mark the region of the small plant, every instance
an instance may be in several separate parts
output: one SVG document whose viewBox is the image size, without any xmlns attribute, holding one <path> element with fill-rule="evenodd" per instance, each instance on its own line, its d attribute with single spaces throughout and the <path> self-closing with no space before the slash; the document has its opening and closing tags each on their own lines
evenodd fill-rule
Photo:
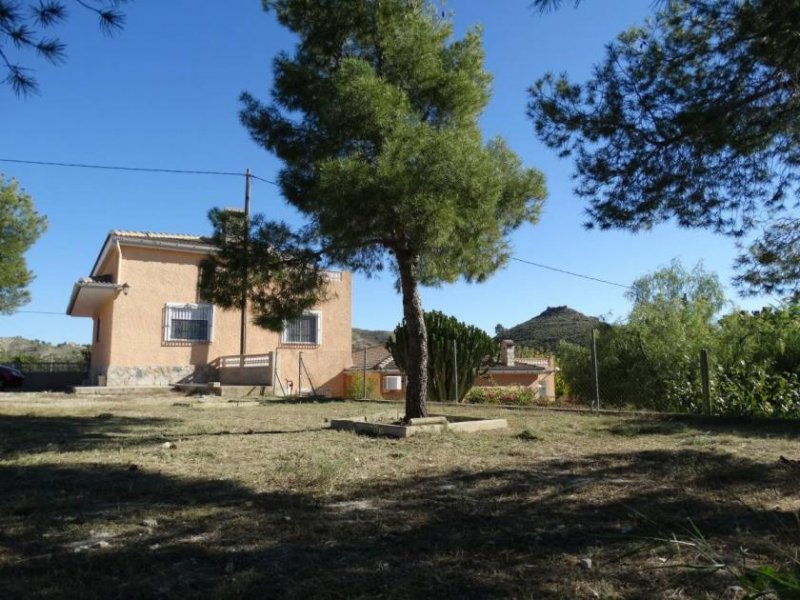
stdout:
<svg viewBox="0 0 800 600">
<path fill-rule="evenodd" d="M 345 397 L 349 399 L 362 399 L 364 396 L 364 377 L 362 373 L 358 372 L 350 376 L 350 380 L 345 393 Z M 382 397 L 378 388 L 378 382 L 374 379 L 367 376 L 366 385 L 366 399 L 381 399 Z"/>
<path fill-rule="evenodd" d="M 344 462 L 323 452 L 308 454 L 298 451 L 292 451 L 279 456 L 276 470 L 288 487 L 297 488 L 313 489 L 325 492 L 329 491 L 340 475 L 344 467 Z"/>
<path fill-rule="evenodd" d="M 528 441 L 535 441 L 540 439 L 538 435 L 537 435 L 530 429 L 526 428 L 519 433 L 516 437 L 521 440 Z"/>
<path fill-rule="evenodd" d="M 528 388 L 520 386 L 499 386 L 495 387 L 477 387 L 470 389 L 465 398 L 465 402 L 473 404 L 496 404 L 505 405 L 528 406 L 533 405 L 535 397 L 534 391 Z"/>
<path fill-rule="evenodd" d="M 800 600 L 800 561 L 795 554 L 789 557 L 788 563 L 778 568 L 771 566 L 752 567 L 748 565 L 746 551 L 736 558 L 723 556 L 690 518 L 684 539 L 673 533 L 656 541 L 665 542 L 673 546 L 678 555 L 689 551 L 690 557 L 688 562 L 693 568 L 711 571 L 726 571 L 735 578 L 746 592 L 745 600 L 760 598 L 775 598 L 779 600 Z"/>
<path fill-rule="evenodd" d="M 748 598 L 766 597 L 772 594 L 780 600 L 797 600 L 800 596 L 800 561 L 795 560 L 791 566 L 782 570 L 767 566 L 756 569 L 749 569 L 739 577 L 739 581 L 748 591 L 753 592 Z"/>
</svg>

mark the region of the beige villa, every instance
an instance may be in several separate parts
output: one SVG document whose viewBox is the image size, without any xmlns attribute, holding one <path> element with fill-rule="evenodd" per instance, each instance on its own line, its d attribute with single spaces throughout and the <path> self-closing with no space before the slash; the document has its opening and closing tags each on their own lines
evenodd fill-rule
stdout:
<svg viewBox="0 0 800 600">
<path fill-rule="evenodd" d="M 240 356 L 240 311 L 221 309 L 202 300 L 198 292 L 199 265 L 203 258 L 216 250 L 207 239 L 199 236 L 112 230 L 107 237 L 89 274 L 74 285 L 66 314 L 93 319 L 92 353 L 90 376 L 92 385 L 125 386 L 158 386 L 216 381 L 270 386 L 277 395 L 312 392 L 323 395 L 339 395 L 343 393 L 344 372 L 351 364 L 351 274 L 347 272 L 328 272 L 329 299 L 295 321 L 287 322 L 282 333 L 266 331 L 247 321 L 245 358 Z"/>
</svg>

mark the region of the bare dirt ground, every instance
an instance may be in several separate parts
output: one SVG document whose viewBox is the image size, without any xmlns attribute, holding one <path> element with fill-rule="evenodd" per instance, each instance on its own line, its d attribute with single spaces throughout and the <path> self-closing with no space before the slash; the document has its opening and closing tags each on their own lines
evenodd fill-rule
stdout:
<svg viewBox="0 0 800 600">
<path fill-rule="evenodd" d="M 735 598 L 741 572 L 763 565 L 791 569 L 800 545 L 800 466 L 779 458 L 800 459 L 800 424 L 744 423 L 633 416 L 597 416 L 470 406 L 441 408 L 440 413 L 508 418 L 509 430 L 471 434 L 420 435 L 400 441 L 327 430 L 326 418 L 364 415 L 387 410 L 385 405 L 340 402 L 306 403 L 273 401 L 249 406 L 177 396 L 82 399 L 67 395 L 2 393 L 0 397 L 0 598 L 592 598 Z"/>
</svg>

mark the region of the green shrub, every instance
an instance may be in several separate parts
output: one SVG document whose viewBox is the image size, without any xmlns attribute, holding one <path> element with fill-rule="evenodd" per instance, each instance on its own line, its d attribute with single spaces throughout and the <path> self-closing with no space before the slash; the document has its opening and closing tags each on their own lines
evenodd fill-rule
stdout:
<svg viewBox="0 0 800 600">
<path fill-rule="evenodd" d="M 533 390 L 520 386 L 499 386 L 495 387 L 475 387 L 470 390 L 465 397 L 465 402 L 473 404 L 487 404 L 529 406 L 534 404 L 535 395 Z"/>
<path fill-rule="evenodd" d="M 345 392 L 345 397 L 349 399 L 362 399 L 364 391 L 364 378 L 361 372 L 357 372 L 351 376 L 350 383 L 349 383 Z M 373 378 L 367 377 L 366 394 L 366 398 L 371 399 L 381 399 L 382 397 L 378 388 L 378 384 Z"/>
<path fill-rule="evenodd" d="M 483 330 L 459 321 L 438 311 L 429 311 L 424 314 L 425 326 L 427 330 L 428 360 L 428 379 L 427 386 L 428 400 L 443 402 L 452 401 L 458 389 L 458 401 L 462 401 L 478 375 L 485 371 L 497 349 L 495 343 Z M 408 366 L 407 345 L 408 334 L 404 320 L 395 329 L 386 346 L 400 369 L 405 372 Z M 455 344 L 457 357 L 454 357 L 453 344 Z M 457 362 L 457 382 L 454 362 Z"/>
<path fill-rule="evenodd" d="M 800 377 L 794 373 L 777 373 L 766 364 L 749 364 L 742 361 L 735 364 L 716 368 L 712 384 L 713 394 L 713 413 L 736 416 L 749 416 L 783 418 L 800 418 Z"/>
</svg>

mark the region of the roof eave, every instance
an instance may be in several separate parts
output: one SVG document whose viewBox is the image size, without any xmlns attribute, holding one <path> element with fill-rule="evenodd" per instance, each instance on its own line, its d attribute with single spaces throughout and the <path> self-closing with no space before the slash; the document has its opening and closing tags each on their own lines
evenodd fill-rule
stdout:
<svg viewBox="0 0 800 600">
<path fill-rule="evenodd" d="M 117 234 L 112 230 L 108 235 L 94 264 L 90 273 L 91 277 L 99 275 L 97 271 L 104 261 L 111 248 L 118 242 L 121 245 L 146 247 L 168 249 L 193 253 L 206 254 L 217 251 L 216 247 L 210 244 L 197 241 L 191 241 L 163 240 L 132 237 Z"/>
</svg>

